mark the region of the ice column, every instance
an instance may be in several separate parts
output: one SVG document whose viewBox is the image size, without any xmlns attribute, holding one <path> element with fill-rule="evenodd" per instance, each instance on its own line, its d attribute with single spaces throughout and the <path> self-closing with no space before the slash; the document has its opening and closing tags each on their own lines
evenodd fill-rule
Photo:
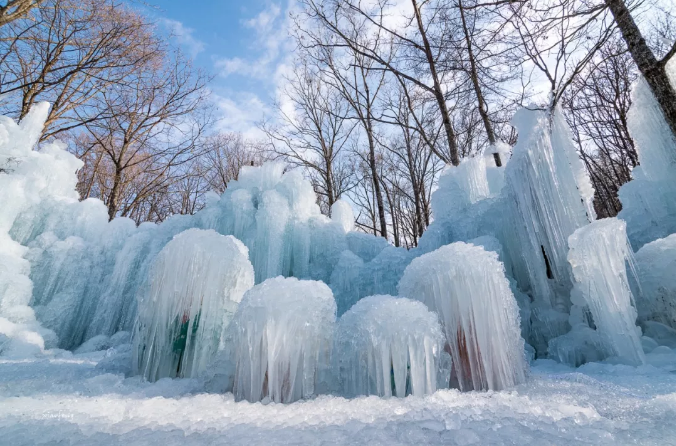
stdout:
<svg viewBox="0 0 676 446">
<path fill-rule="evenodd" d="M 267 398 L 275 402 L 288 403 L 316 394 L 316 388 L 328 366 L 332 336 L 336 315 L 336 306 L 331 290 L 323 282 L 278 277 L 264 281 L 247 292 L 237 310 L 229 330 L 235 372 L 233 390 L 236 399 L 254 402 Z"/>
<path fill-rule="evenodd" d="M 629 286 L 626 265 L 631 259 L 632 252 L 627 239 L 625 222 L 615 218 L 607 218 L 595 222 L 576 231 L 569 239 L 570 250 L 568 257 L 575 279 L 573 296 L 581 295 L 588 306 L 597 330 L 611 349 L 610 356 L 618 356 L 635 365 L 644 363 L 645 359 L 636 325 L 637 312 L 633 304 L 633 296 Z"/>
<path fill-rule="evenodd" d="M 204 371 L 223 342 L 224 331 L 245 291 L 254 285 L 254 271 L 249 261 L 247 248 L 234 237 L 221 235 L 212 230 L 189 229 L 179 234 L 160 251 L 151 270 L 147 285 L 139 300 L 138 320 L 133 335 L 133 371 L 152 381 L 165 377 L 195 377 Z"/>
<path fill-rule="evenodd" d="M 524 355 L 524 342 L 520 333 L 518 306 L 504 272 L 504 267 L 495 252 L 487 252 L 483 248 L 458 241 L 417 258 L 407 267 L 399 284 L 399 294 L 420 300 L 437 313 L 445 333 L 446 345 L 452 356 L 455 384 L 462 390 L 499 390 L 523 382 L 527 373 Z"/>
<path fill-rule="evenodd" d="M 405 298 L 380 295 L 363 298 L 341 317 L 336 330 L 336 338 L 334 351 L 336 370 L 343 396 L 367 395 L 392 396 L 403 397 L 410 394 L 420 396 L 434 392 L 436 388 L 436 372 L 444 338 L 436 314 L 430 312 L 423 303 Z"/>
</svg>

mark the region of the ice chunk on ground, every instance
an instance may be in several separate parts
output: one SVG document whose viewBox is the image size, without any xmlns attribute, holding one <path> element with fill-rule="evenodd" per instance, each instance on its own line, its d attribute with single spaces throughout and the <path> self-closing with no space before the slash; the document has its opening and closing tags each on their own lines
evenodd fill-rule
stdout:
<svg viewBox="0 0 676 446">
<path fill-rule="evenodd" d="M 254 270 L 248 260 L 246 247 L 234 237 L 221 235 L 212 230 L 190 229 L 179 234 L 161 250 L 155 261 L 146 286 L 139 300 L 138 320 L 133 335 L 133 371 L 151 381 L 166 377 L 195 377 L 203 372 L 223 342 L 223 334 L 245 291 L 254 285 Z"/>
<path fill-rule="evenodd" d="M 569 237 L 570 250 L 568 257 L 575 279 L 575 283 L 572 297 L 573 303 L 581 307 L 588 306 L 597 330 L 611 349 L 609 356 L 618 356 L 632 364 L 639 365 L 645 363 L 645 358 L 636 324 L 637 313 L 634 304 L 634 300 L 629 284 L 626 265 L 633 261 L 631 248 L 626 235 L 626 223 L 616 218 L 606 218 L 592 223 L 578 230 Z"/>
<path fill-rule="evenodd" d="M 348 396 L 365 395 L 394 396 L 403 397 L 410 394 L 420 396 L 434 392 L 437 388 L 436 375 L 444 337 L 436 314 L 430 312 L 423 303 L 405 298 L 380 295 L 363 298 L 341 317 L 336 329 L 334 372 L 338 374 L 341 395 Z"/>
<path fill-rule="evenodd" d="M 266 398 L 275 402 L 288 403 L 314 395 L 328 365 L 336 312 L 336 305 L 330 288 L 322 282 L 279 277 L 267 280 L 248 291 L 244 296 L 231 323 L 229 334 L 232 338 L 232 360 L 235 364 L 233 391 L 237 400 L 260 401 Z"/>
<path fill-rule="evenodd" d="M 444 330 L 447 344 L 452 357 L 458 387 L 462 390 L 498 390 L 510 387 L 524 381 L 526 374 L 526 365 L 524 355 L 524 341 L 520 336 L 519 311 L 508 281 L 505 276 L 503 264 L 499 262 L 497 253 L 487 252 L 483 248 L 461 242 L 457 242 L 417 258 L 407 267 L 399 284 L 399 294 L 420 300 L 437 313 Z"/>
</svg>

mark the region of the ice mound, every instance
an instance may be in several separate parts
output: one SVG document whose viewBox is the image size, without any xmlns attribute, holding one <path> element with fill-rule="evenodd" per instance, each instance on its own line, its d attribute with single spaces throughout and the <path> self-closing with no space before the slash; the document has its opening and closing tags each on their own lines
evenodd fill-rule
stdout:
<svg viewBox="0 0 676 446">
<path fill-rule="evenodd" d="M 179 234 L 161 250 L 155 261 L 146 285 L 139 299 L 138 321 L 133 333 L 133 371 L 151 381 L 166 377 L 195 377 L 202 373 L 222 345 L 224 332 L 245 291 L 254 285 L 254 270 L 248 260 L 246 247 L 238 240 L 231 236 L 223 236 L 211 230 L 190 229 Z"/>
<path fill-rule="evenodd" d="M 462 390 L 500 390 L 525 381 L 526 367 L 524 353 L 524 343 L 520 333 L 519 310 L 505 275 L 503 264 L 499 262 L 497 253 L 486 251 L 480 247 L 458 241 L 417 258 L 407 267 L 399 284 L 399 294 L 420 300 L 437 313 L 444 330 L 447 345 L 453 360 L 454 384 Z"/>
<path fill-rule="evenodd" d="M 329 365 L 330 350 L 336 315 L 336 306 L 331 290 L 323 282 L 278 277 L 267 280 L 248 291 L 244 296 L 232 321 L 229 332 L 234 370 L 233 392 L 237 400 L 259 401 L 266 399 L 276 402 L 288 403 L 314 395 Z"/>
<path fill-rule="evenodd" d="M 640 331 L 636 326 L 637 314 L 633 297 L 629 284 L 626 265 L 633 261 L 631 248 L 626 235 L 626 223 L 614 217 L 596 221 L 578 230 L 569 237 L 570 248 L 568 259 L 571 265 L 575 280 L 574 288 L 571 297 L 573 304 L 579 307 L 588 307 L 597 331 L 603 338 L 609 349 L 609 356 L 617 356 L 635 366 L 646 362 L 640 339 Z M 575 330 L 576 325 L 584 323 L 581 312 L 571 311 L 571 324 Z"/>
<path fill-rule="evenodd" d="M 642 293 L 638 293 L 637 300 L 639 319 L 643 321 L 650 320 L 660 322 L 676 329 L 676 233 L 665 238 L 656 240 L 643 246 L 635 255 Z"/>
<path fill-rule="evenodd" d="M 444 339 L 436 314 L 430 312 L 423 303 L 404 298 L 397 298 L 385 295 L 364 297 L 341 317 L 337 326 L 334 353 L 336 358 L 334 362 L 342 396 L 371 395 L 403 397 L 410 394 L 417 396 L 432 393 L 437 389 L 436 374 Z"/>
</svg>

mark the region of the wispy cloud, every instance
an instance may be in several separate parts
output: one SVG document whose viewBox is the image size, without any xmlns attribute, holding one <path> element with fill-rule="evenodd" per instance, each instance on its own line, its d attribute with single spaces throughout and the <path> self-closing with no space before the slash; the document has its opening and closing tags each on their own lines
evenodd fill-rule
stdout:
<svg viewBox="0 0 676 446">
<path fill-rule="evenodd" d="M 185 26 L 182 22 L 171 19 L 164 18 L 159 21 L 171 34 L 178 44 L 185 48 L 186 52 L 191 58 L 195 58 L 199 53 L 203 52 L 205 48 L 205 44 L 194 36 L 194 29 Z"/>
</svg>

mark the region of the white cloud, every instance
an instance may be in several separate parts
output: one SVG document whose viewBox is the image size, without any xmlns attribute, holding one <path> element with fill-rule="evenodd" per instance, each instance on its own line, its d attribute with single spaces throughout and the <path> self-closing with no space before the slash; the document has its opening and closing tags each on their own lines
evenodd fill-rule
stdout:
<svg viewBox="0 0 676 446">
<path fill-rule="evenodd" d="M 185 26 L 180 21 L 164 18 L 159 21 L 171 34 L 178 44 L 184 47 L 191 58 L 194 58 L 205 49 L 205 43 L 193 36 L 194 31 L 193 29 Z"/>
<path fill-rule="evenodd" d="M 217 124 L 217 130 L 225 132 L 240 132 L 246 137 L 255 139 L 264 136 L 257 126 L 271 111 L 269 107 L 258 95 L 248 92 L 235 93 L 224 96 L 216 94 L 212 94 L 212 99 L 217 107 L 220 118 Z"/>
</svg>

